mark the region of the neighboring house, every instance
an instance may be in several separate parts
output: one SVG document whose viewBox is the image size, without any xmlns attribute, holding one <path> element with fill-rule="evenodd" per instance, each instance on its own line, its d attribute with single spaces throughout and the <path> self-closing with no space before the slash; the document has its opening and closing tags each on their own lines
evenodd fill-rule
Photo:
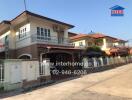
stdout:
<svg viewBox="0 0 132 100">
<path fill-rule="evenodd" d="M 70 38 L 73 45 L 78 48 L 84 48 L 94 46 L 96 46 L 94 45 L 98 46 L 109 55 L 110 55 L 110 50 L 113 48 L 117 48 L 124 47 L 125 49 L 125 44 L 127 41 L 119 39 L 109 36 L 99 33 L 93 33 L 89 34 L 79 34 L 76 36 L 74 36 Z"/>
<path fill-rule="evenodd" d="M 18 58 L 19 59 L 37 59 L 42 61 L 42 59 L 49 58 L 50 60 L 55 62 L 56 61 L 66 60 L 69 58 L 70 61 L 74 60 L 74 54 L 75 56 L 77 52 L 78 54 L 79 49 L 75 49 L 69 42 L 68 34 L 68 30 L 74 27 L 75 26 L 62 22 L 49 18 L 27 11 L 25 11 L 19 15 L 15 18 L 10 21 L 4 21 L 0 23 L 0 59 L 6 59 L 4 58 L 14 59 Z"/>
<path fill-rule="evenodd" d="M 130 55 L 132 55 L 132 46 L 129 51 Z"/>
<path fill-rule="evenodd" d="M 84 48 L 95 45 L 93 41 L 95 40 L 95 39 L 91 37 L 87 34 L 78 34 L 78 35 L 71 37 L 70 36 L 71 42 L 76 48 Z"/>
</svg>

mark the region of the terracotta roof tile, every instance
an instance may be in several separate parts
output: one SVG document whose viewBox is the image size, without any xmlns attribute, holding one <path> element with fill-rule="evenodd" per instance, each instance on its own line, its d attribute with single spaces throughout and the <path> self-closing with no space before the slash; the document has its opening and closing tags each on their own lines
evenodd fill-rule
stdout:
<svg viewBox="0 0 132 100">
<path fill-rule="evenodd" d="M 72 39 L 76 39 L 88 36 L 88 34 L 79 34 L 77 35 L 69 38 Z"/>
<path fill-rule="evenodd" d="M 91 34 L 79 34 L 70 38 L 71 39 L 76 39 L 88 36 L 88 37 L 95 38 L 102 38 L 106 36 L 106 35 L 99 33 L 95 33 Z"/>
<path fill-rule="evenodd" d="M 94 33 L 90 34 L 79 34 L 70 38 L 71 39 L 76 39 L 88 36 L 89 37 L 97 39 L 100 38 L 109 37 L 107 38 L 112 38 L 114 42 L 118 42 L 122 41 L 123 42 L 127 42 L 127 41 L 113 37 L 100 33 Z"/>
<path fill-rule="evenodd" d="M 101 38 L 106 37 L 106 35 L 99 33 L 92 33 L 94 34 L 90 34 L 88 35 L 94 38 Z"/>
</svg>

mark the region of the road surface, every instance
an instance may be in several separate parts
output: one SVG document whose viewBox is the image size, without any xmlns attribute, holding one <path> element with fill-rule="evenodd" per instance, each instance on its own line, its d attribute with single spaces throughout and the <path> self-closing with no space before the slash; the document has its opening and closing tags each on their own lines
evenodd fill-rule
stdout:
<svg viewBox="0 0 132 100">
<path fill-rule="evenodd" d="M 46 87 L 45 87 L 25 93 L 9 97 L 3 98 L 0 99 L 1 100 L 132 100 L 132 64 L 128 64 L 128 65 L 123 66 L 110 70 L 109 70 L 102 72 L 95 73 L 83 76 L 79 78 L 72 80 L 56 84 Z"/>
</svg>

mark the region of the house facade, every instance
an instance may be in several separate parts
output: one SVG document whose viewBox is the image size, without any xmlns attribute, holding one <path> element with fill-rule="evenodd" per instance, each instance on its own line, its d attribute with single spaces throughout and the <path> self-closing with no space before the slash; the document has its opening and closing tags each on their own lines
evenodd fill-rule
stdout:
<svg viewBox="0 0 132 100">
<path fill-rule="evenodd" d="M 11 59 L 36 59 L 41 60 L 45 58 L 48 58 L 52 60 L 56 59 L 56 57 L 60 59 L 60 60 L 65 59 L 66 59 L 67 56 L 68 58 L 74 60 L 74 54 L 75 56 L 79 49 L 75 49 L 73 45 L 71 44 L 70 44 L 68 36 L 68 30 L 74 27 L 75 26 L 62 22 L 49 18 L 27 11 L 25 11 L 19 15 L 15 18 L 10 21 L 4 21 L 0 23 L 0 59 L 6 59 L 4 58 Z"/>
<path fill-rule="evenodd" d="M 95 45 L 101 48 L 101 50 L 105 51 L 109 56 L 112 52 L 110 51 L 113 51 L 113 49 L 116 49 L 117 51 L 117 48 L 122 49 L 120 48 L 125 49 L 126 47 L 125 45 L 127 41 L 115 38 L 115 37 L 108 36 L 100 33 L 92 33 L 90 34 L 79 34 L 70 38 L 71 39 L 71 43 L 77 48 L 82 48 L 84 49 L 88 47 L 95 46 Z"/>
</svg>

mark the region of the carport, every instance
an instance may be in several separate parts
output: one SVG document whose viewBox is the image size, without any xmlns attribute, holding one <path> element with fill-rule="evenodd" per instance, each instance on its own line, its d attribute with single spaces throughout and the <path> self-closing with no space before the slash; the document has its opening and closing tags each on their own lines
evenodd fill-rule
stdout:
<svg viewBox="0 0 132 100">
<path fill-rule="evenodd" d="M 72 70 L 77 69 L 77 67 L 69 66 L 65 65 L 67 66 L 60 65 L 63 63 L 65 63 L 72 62 L 70 63 L 74 62 L 79 61 L 79 59 L 80 49 L 71 48 L 61 47 L 46 47 L 48 48 L 48 52 L 46 53 L 41 53 L 40 56 L 41 61 L 43 61 L 45 59 L 49 59 L 51 64 L 51 69 L 50 67 L 51 71 L 51 75 L 52 79 L 56 80 L 68 77 L 71 77 L 71 74 L 70 76 L 68 75 L 62 75 L 62 74 L 61 72 L 65 70 Z M 54 70 L 57 70 L 57 74 L 53 73 Z M 59 70 L 59 74 L 58 72 Z"/>
</svg>

